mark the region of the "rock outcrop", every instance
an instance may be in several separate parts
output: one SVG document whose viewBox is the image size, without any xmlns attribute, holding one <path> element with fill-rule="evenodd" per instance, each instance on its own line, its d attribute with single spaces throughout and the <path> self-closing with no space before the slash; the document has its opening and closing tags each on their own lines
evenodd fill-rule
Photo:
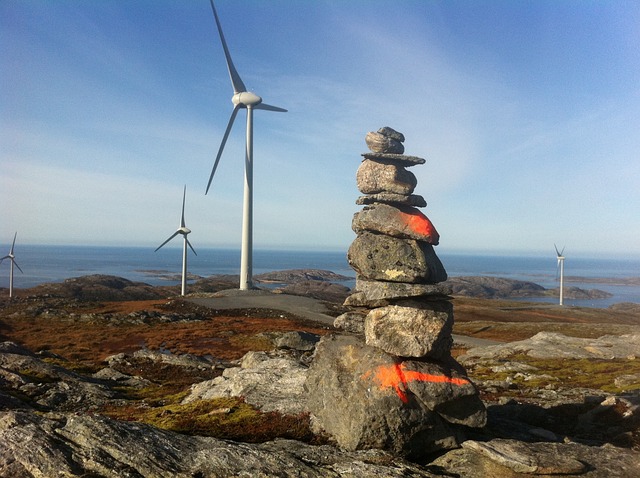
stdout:
<svg viewBox="0 0 640 478">
<path fill-rule="evenodd" d="M 575 475 L 586 478 L 626 478 L 640 476 L 639 452 L 593 439 L 627 435 L 638 429 L 639 411 L 637 398 L 609 396 L 582 398 L 576 403 L 557 402 L 551 409 L 512 401 L 489 407 L 489 424 L 456 449 L 430 457 L 421 464 L 411 463 L 396 456 L 405 452 L 394 440 L 406 443 L 400 434 L 382 445 L 374 424 L 364 430 L 354 429 L 365 410 L 374 421 L 387 423 L 394 431 L 422 432 L 425 447 L 452 445 L 450 421 L 482 420 L 483 416 L 469 417 L 465 401 L 473 398 L 473 391 L 461 367 L 454 362 L 415 360 L 403 361 L 398 372 L 394 358 L 376 347 L 362 347 L 357 336 L 339 335 L 319 345 L 327 350 L 336 341 L 335 352 L 353 344 L 354 355 L 335 356 L 332 361 L 355 362 L 356 386 L 339 404 L 357 417 L 335 424 L 347 439 L 374 444 L 373 449 L 349 451 L 329 445 L 312 445 L 293 440 L 279 439 L 263 443 L 247 443 L 171 432 L 143 423 L 114 420 L 95 413 L 100 404 L 120 402 L 116 390 L 124 386 L 147 387 L 145 380 L 116 370 L 136 372 L 145 360 L 169 365 L 188 374 L 205 372 L 214 366 L 210 361 L 191 355 L 170 355 L 144 350 L 132 355 L 119 354 L 108 359 L 109 366 L 90 378 L 46 362 L 54 357 L 36 354 L 12 342 L 0 343 L 0 477 L 25 478 L 36 476 L 168 477 L 272 476 L 285 477 L 417 477 L 462 476 L 469 478 L 502 478 Z M 252 352 L 241 361 L 240 367 L 227 368 L 226 385 L 245 383 L 247 397 L 264 411 L 291 392 L 293 408 L 279 408 L 287 414 L 302 410 L 294 402 L 306 402 L 301 379 L 292 382 L 285 379 L 294 370 L 304 375 L 305 368 L 290 356 L 276 352 L 268 355 Z M 315 339 L 304 334 L 284 334 L 273 338 L 286 347 L 298 347 L 303 353 Z M 462 385 L 412 380 L 419 373 L 458 379 Z M 348 369 L 332 368 L 333 378 L 325 383 L 334 393 L 340 380 L 350 380 Z M 358 377 L 372 374 L 370 365 L 376 365 L 372 390 Z M 57 389 L 60 401 L 39 400 Z M 581 443 L 567 435 L 568 431 L 586 441 Z M 399 383 L 400 371 L 406 379 L 406 388 Z M 262 390 L 248 393 L 251 383 Z M 320 401 L 319 396 L 306 396 L 307 400 Z M 564 418 L 575 414 L 570 426 Z M 93 385 L 98 393 L 86 394 Z"/>
<path fill-rule="evenodd" d="M 356 289 L 344 302 L 351 310 L 335 319 L 334 326 L 354 335 L 336 335 L 324 337 L 318 346 L 305 384 L 315 429 L 329 434 L 343 449 L 352 450 L 378 448 L 392 451 L 398 455 L 418 457 L 428 453 L 457 447 L 462 437 L 462 427 L 482 427 L 486 421 L 486 411 L 473 384 L 466 376 L 465 370 L 451 357 L 453 309 L 448 297 L 450 289 L 440 284 L 447 279 L 447 274 L 434 249 L 441 237 L 432 223 L 418 208 L 426 205 L 422 197 L 413 195 L 418 180 L 407 168 L 424 163 L 425 159 L 404 155 L 404 135 L 385 127 L 367 134 L 365 140 L 372 153 L 366 153 L 356 175 L 358 189 L 364 194 L 356 201 L 365 207 L 354 215 L 351 227 L 357 236 L 348 250 L 348 261 L 356 273 Z"/>
</svg>

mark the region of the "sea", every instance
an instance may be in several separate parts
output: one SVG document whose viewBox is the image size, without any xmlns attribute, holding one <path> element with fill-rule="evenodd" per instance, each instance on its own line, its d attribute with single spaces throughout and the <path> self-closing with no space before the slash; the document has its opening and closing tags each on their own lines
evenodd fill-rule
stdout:
<svg viewBox="0 0 640 478">
<path fill-rule="evenodd" d="M 113 275 L 154 285 L 179 284 L 182 264 L 182 249 L 166 247 L 156 253 L 152 248 L 42 245 L 25 245 L 15 249 L 16 260 L 22 271 L 14 269 L 14 288 L 29 288 L 46 282 L 60 282 L 73 277 L 95 274 Z M 625 284 L 625 279 L 640 278 L 640 259 L 569 257 L 565 258 L 565 286 L 573 286 L 585 289 L 599 289 L 611 293 L 612 297 L 604 299 L 575 300 L 565 298 L 564 305 L 603 308 L 622 302 L 640 303 L 640 279 L 635 285 Z M 556 255 L 502 255 L 437 252 L 449 276 L 487 276 L 530 281 L 550 289 L 559 287 Z M 290 269 L 316 269 L 329 270 L 348 277 L 343 283 L 351 288 L 355 283 L 355 273 L 348 265 L 345 251 L 329 251 L 259 250 L 253 252 L 253 274 Z M 197 257 L 189 250 L 188 269 L 190 274 L 205 277 L 222 274 L 239 274 L 240 250 L 212 248 L 197 250 Z M 9 261 L 5 259 L 0 266 L 0 287 L 9 288 Z M 546 297 L 526 300 L 541 302 L 557 302 L 557 298 Z"/>
</svg>

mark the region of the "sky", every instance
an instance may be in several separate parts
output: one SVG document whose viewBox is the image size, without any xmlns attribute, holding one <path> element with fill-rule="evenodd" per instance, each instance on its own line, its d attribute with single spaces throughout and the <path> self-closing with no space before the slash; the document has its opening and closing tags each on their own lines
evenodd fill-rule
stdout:
<svg viewBox="0 0 640 478">
<path fill-rule="evenodd" d="M 429 203 L 422 211 L 432 220 L 441 237 L 437 252 L 554 253 L 554 243 L 568 255 L 640 255 L 640 1 L 501 0 L 216 0 L 216 5 L 233 61 L 247 88 L 288 113 L 257 111 L 254 116 L 254 249 L 346 250 L 356 236 L 351 229 L 352 215 L 359 210 L 355 174 L 366 150 L 365 135 L 386 125 L 405 134 L 405 153 L 427 159 L 425 164 L 410 168 L 419 181 L 415 191 Z M 208 0 L 3 0 L 0 4 L 0 253 L 18 232 L 18 243 L 156 247 L 179 227 L 183 187 L 187 187 L 185 218 L 193 247 L 240 247 L 246 111 L 239 112 L 208 194 L 203 194 L 232 108 L 232 87 Z"/>
</svg>

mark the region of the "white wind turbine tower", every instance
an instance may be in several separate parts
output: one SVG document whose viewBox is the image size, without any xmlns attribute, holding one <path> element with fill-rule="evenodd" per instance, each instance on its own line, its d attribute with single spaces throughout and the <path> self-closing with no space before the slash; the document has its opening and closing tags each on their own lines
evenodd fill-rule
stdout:
<svg viewBox="0 0 640 478">
<path fill-rule="evenodd" d="M 192 231 L 186 227 L 184 215 L 186 194 L 186 184 L 184 187 L 183 195 L 182 210 L 180 226 L 174 234 L 173 234 L 157 248 L 156 248 L 154 252 L 158 250 L 179 234 L 183 236 L 183 253 L 181 295 L 184 296 L 186 292 L 187 268 L 187 246 L 190 247 L 194 254 L 197 254 L 191 244 L 188 240 L 187 235 Z"/>
<path fill-rule="evenodd" d="M 564 263 L 565 257 L 563 256 L 564 246 L 560 252 L 555 244 L 554 245 L 557 255 L 557 264 L 559 272 L 559 282 L 560 280 L 559 289 L 559 305 L 563 305 L 563 296 L 564 274 Z"/>
<path fill-rule="evenodd" d="M 221 25 L 213 1 L 210 0 L 211 5 L 224 52 L 229 73 L 234 92 L 232 99 L 234 107 L 215 160 L 210 176 L 205 194 L 207 194 L 238 110 L 243 108 L 247 110 L 244 197 L 243 206 L 242 237 L 240 276 L 240 290 L 247 290 L 252 288 L 252 252 L 253 246 L 252 241 L 253 235 L 252 231 L 253 215 L 253 194 L 252 190 L 253 178 L 253 110 L 257 109 L 280 112 L 284 112 L 288 110 L 262 103 L 262 98 L 252 92 L 248 92 L 245 86 L 233 64 L 222 30 Z"/>
<path fill-rule="evenodd" d="M 13 295 L 14 270 L 14 265 L 19 269 L 22 274 L 23 272 L 22 270 L 15 260 L 14 249 L 16 239 L 17 235 L 17 231 L 14 235 L 13 243 L 8 254 L 0 259 L 0 265 L 4 259 L 8 259 L 11 261 L 10 270 L 10 276 L 9 295 L 10 299 Z"/>
</svg>

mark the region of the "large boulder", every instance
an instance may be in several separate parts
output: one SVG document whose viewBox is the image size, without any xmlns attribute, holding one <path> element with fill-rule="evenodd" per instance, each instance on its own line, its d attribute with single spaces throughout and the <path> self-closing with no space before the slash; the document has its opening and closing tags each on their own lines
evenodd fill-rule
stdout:
<svg viewBox="0 0 640 478">
<path fill-rule="evenodd" d="M 364 160 L 358 169 L 356 174 L 357 188 L 364 194 L 372 194 L 384 192 L 388 192 L 403 195 L 411 195 L 417 184 L 417 179 L 414 174 L 407 170 L 403 167 L 392 163 L 386 163 L 369 160 Z"/>
<path fill-rule="evenodd" d="M 366 231 L 370 231 L 395 237 L 413 239 L 426 242 L 433 245 L 437 245 L 439 241 L 439 235 L 431 221 L 421 212 L 418 209 L 410 207 L 395 207 L 384 204 L 375 204 L 377 205 L 366 206 L 360 211 L 354 214 L 352 225 L 352 229 L 358 234 Z"/>
<path fill-rule="evenodd" d="M 397 454 L 416 457 L 436 451 L 456 447 L 461 437 L 459 429 L 446 421 L 453 417 L 452 421 L 473 426 L 483 423 L 478 414 L 477 404 L 468 414 L 467 421 L 455 404 L 475 390 L 468 379 L 444 367 L 436 369 L 437 365 L 428 366 L 427 372 L 410 362 L 400 362 L 394 357 L 377 348 L 368 346 L 355 336 L 324 336 L 317 348 L 315 359 L 310 367 L 305 385 L 314 426 L 317 431 L 324 431 L 334 438 L 340 447 L 349 450 L 376 448 L 389 450 Z M 425 381 L 433 381 L 430 388 L 411 383 Z M 447 410 L 444 414 L 439 414 L 438 409 Z M 453 391 L 454 387 L 463 387 L 459 390 Z"/>
<path fill-rule="evenodd" d="M 349 264 L 365 279 L 397 282 L 420 283 L 437 283 L 447 280 L 447 275 L 445 269 L 430 244 L 412 239 L 401 239 L 379 234 L 364 232 L 356 237 L 349 248 L 348 255 Z"/>
<path fill-rule="evenodd" d="M 451 335 L 453 327 L 453 305 L 447 301 L 412 301 L 402 301 L 401 305 L 391 305 L 371 310 L 366 317 L 364 330 L 367 345 L 378 347 L 390 354 L 402 357 L 427 357 L 441 358 L 449 355 L 453 341 Z"/>
</svg>

